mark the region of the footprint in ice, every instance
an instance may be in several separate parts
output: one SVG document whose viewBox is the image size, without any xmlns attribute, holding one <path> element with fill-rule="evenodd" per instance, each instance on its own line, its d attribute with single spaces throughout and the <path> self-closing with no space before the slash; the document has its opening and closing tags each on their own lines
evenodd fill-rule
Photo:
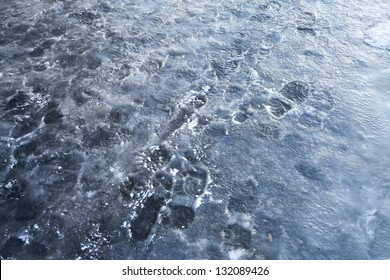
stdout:
<svg viewBox="0 0 390 280">
<path fill-rule="evenodd" d="M 313 165 L 308 162 L 301 162 L 295 166 L 296 170 L 304 177 L 310 180 L 318 181 L 322 181 L 323 180 L 325 176 L 324 175 L 321 171 L 320 169 Z"/>
<path fill-rule="evenodd" d="M 183 156 L 173 152 L 171 148 L 166 144 L 159 144 L 161 145 L 151 147 L 143 152 L 138 153 L 138 156 L 134 165 L 126 180 L 120 184 L 119 189 L 122 198 L 130 207 L 133 211 L 129 229 L 133 240 L 146 240 L 158 220 L 162 206 L 167 206 L 169 218 L 172 226 L 181 229 L 187 228 L 193 221 L 195 217 L 195 210 L 198 199 L 204 192 L 207 185 L 209 174 L 207 167 L 201 165 L 198 161 L 198 155 L 193 151 L 187 149 L 183 151 Z"/>
<path fill-rule="evenodd" d="M 280 2 L 276 1 L 270 1 L 264 4 L 261 4 L 259 7 L 260 10 L 267 10 L 273 12 L 277 12 L 281 10 L 282 6 L 282 4 Z"/>
<path fill-rule="evenodd" d="M 84 10 L 77 12 L 70 15 L 69 14 L 69 18 L 73 18 L 77 20 L 80 23 L 88 25 L 92 25 L 96 20 L 100 19 L 101 15 L 93 12 L 89 10 Z"/>
<path fill-rule="evenodd" d="M 189 97 L 182 105 L 160 133 L 161 143 L 138 152 L 134 159 L 133 165 L 127 177 L 119 186 L 119 193 L 126 204 L 132 211 L 129 229 L 134 240 L 146 240 L 157 221 L 162 207 L 167 206 L 172 226 L 182 229 L 186 228 L 194 221 L 196 204 L 199 202 L 198 197 L 203 194 L 209 177 L 208 168 L 198 163 L 198 155 L 194 150 L 174 151 L 165 140 L 169 140 L 169 138 L 187 124 L 192 115 L 207 103 L 207 96 L 203 93 L 198 93 Z M 225 130 L 218 127 L 214 127 L 213 133 L 219 135 L 222 131 L 225 135 Z"/>
<path fill-rule="evenodd" d="M 316 28 L 317 21 L 316 17 L 313 13 L 309 12 L 303 12 L 303 13 L 299 15 L 296 21 L 297 26 L 297 30 L 302 32 L 309 33 L 313 35 L 316 35 L 316 31 L 317 27 Z"/>
<path fill-rule="evenodd" d="M 207 183 L 208 173 L 207 169 L 205 167 L 195 166 L 190 165 L 180 172 L 186 177 L 176 180 L 174 187 L 174 195 L 180 196 L 184 196 L 186 197 L 185 201 L 188 203 L 193 204 L 195 199 L 199 196 L 203 194 Z"/>
<path fill-rule="evenodd" d="M 275 48 L 278 43 L 280 43 L 281 39 L 282 39 L 281 35 L 277 32 L 276 31 L 272 31 L 263 38 L 261 42 L 260 48 L 260 52 L 263 54 L 268 54 L 271 49 Z"/>
<path fill-rule="evenodd" d="M 360 225 L 368 241 L 372 241 L 375 237 L 376 230 L 378 226 L 379 220 L 378 216 L 378 212 L 377 208 L 372 210 L 366 211 L 363 215 L 360 220 Z"/>
<path fill-rule="evenodd" d="M 292 109 L 292 105 L 282 99 L 276 98 L 272 98 L 269 102 L 268 104 L 270 108 L 271 113 L 275 116 L 277 117 L 281 117 L 285 115 L 286 113 Z"/>
<path fill-rule="evenodd" d="M 270 100 L 267 105 L 271 113 L 276 117 L 282 117 L 292 109 L 303 102 L 308 98 L 309 92 L 309 87 L 306 83 L 299 81 L 294 81 L 285 85 L 281 91 L 281 97 L 275 97 Z"/>
<path fill-rule="evenodd" d="M 173 176 L 169 173 L 165 171 L 160 170 L 155 173 L 154 176 L 152 180 L 152 184 L 154 188 L 161 187 L 166 190 L 168 191 L 172 189 L 173 185 Z"/>
<path fill-rule="evenodd" d="M 262 23 L 271 19 L 272 17 L 272 15 L 268 13 L 262 12 L 264 13 L 259 13 L 254 15 L 249 18 L 250 21 L 256 21 Z"/>
<path fill-rule="evenodd" d="M 289 83 L 282 89 L 281 94 L 288 99 L 292 101 L 296 104 L 299 104 L 306 100 L 308 96 L 309 92 L 309 86 L 305 83 L 298 81 L 294 81 Z"/>
<path fill-rule="evenodd" d="M 204 106 L 207 102 L 207 98 L 206 94 L 202 93 L 198 93 L 193 95 L 181 106 L 173 117 L 164 128 L 163 130 L 158 133 L 161 140 L 166 140 L 173 135 L 185 125 L 197 111 Z"/>
<path fill-rule="evenodd" d="M 138 216 L 132 221 L 131 228 L 132 237 L 136 240 L 145 240 L 148 236 L 153 226 L 157 220 L 160 209 L 163 206 L 164 202 L 162 198 L 157 197 L 153 196 L 148 197 L 144 204 L 144 206 L 141 210 Z"/>
<path fill-rule="evenodd" d="M 195 213 L 193 209 L 192 208 L 188 206 L 176 205 L 170 205 L 171 213 L 171 214 L 170 218 L 173 225 L 174 226 L 178 228 L 183 229 L 187 228 L 193 221 L 195 217 Z"/>
</svg>

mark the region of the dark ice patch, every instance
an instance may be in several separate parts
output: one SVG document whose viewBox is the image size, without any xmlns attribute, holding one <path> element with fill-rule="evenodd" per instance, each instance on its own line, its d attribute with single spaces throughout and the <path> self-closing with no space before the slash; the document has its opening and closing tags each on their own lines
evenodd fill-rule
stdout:
<svg viewBox="0 0 390 280">
<path fill-rule="evenodd" d="M 316 58 L 324 58 L 324 55 L 319 52 L 312 50 L 305 50 L 303 54 L 307 56 L 315 57 Z"/>
<path fill-rule="evenodd" d="M 29 103 L 29 98 L 27 94 L 23 92 L 18 92 L 8 101 L 5 107 L 6 110 L 13 110 L 16 112 L 21 112 L 25 106 L 27 106 Z"/>
<path fill-rule="evenodd" d="M 48 89 L 46 85 L 41 83 L 33 83 L 32 90 L 33 93 L 39 93 L 44 94 L 48 92 Z"/>
<path fill-rule="evenodd" d="M 211 244 L 210 246 L 209 244 L 205 250 L 205 259 L 212 260 L 220 260 L 224 259 L 224 257 L 219 246 L 215 244 Z"/>
<path fill-rule="evenodd" d="M 31 243 L 26 246 L 27 252 L 35 259 L 44 259 L 45 257 L 48 253 L 48 249 L 44 244 L 34 241 L 31 242 Z"/>
<path fill-rule="evenodd" d="M 39 213 L 39 209 L 38 205 L 34 202 L 27 198 L 23 198 L 18 201 L 15 216 L 15 220 L 17 221 L 24 222 L 32 220 L 37 217 L 38 213 Z"/>
<path fill-rule="evenodd" d="M 13 33 L 18 34 L 22 34 L 26 32 L 28 31 L 26 30 L 28 30 L 30 26 L 27 24 L 18 24 L 14 26 L 11 29 Z"/>
<path fill-rule="evenodd" d="M 155 198 L 154 196 L 150 196 L 146 200 L 142 209 L 140 213 L 131 224 L 131 231 L 133 239 L 140 241 L 145 240 L 148 236 L 153 226 L 157 220 L 160 209 L 164 205 L 164 200 L 161 198 Z"/>
<path fill-rule="evenodd" d="M 226 109 L 219 108 L 215 110 L 213 115 L 214 117 L 214 119 L 221 119 L 226 120 L 230 119 L 231 115 L 231 111 Z"/>
<path fill-rule="evenodd" d="M 298 172 L 303 176 L 308 179 L 313 180 L 319 181 L 323 179 L 324 176 L 323 176 L 322 172 L 318 168 L 314 166 L 309 163 L 305 162 L 302 162 L 295 166 L 295 167 Z"/>
<path fill-rule="evenodd" d="M 184 157 L 189 161 L 192 162 L 196 161 L 197 157 L 197 151 L 194 149 L 186 149 L 183 153 Z"/>
<path fill-rule="evenodd" d="M 5 52 L 1 52 L 0 50 L 0 60 L 1 62 L 7 58 L 8 56 Z"/>
<path fill-rule="evenodd" d="M 15 138 L 19 138 L 25 135 L 30 133 L 36 129 L 39 125 L 40 124 L 40 120 L 29 117 L 26 117 L 17 123 L 14 128 L 11 135 Z"/>
<path fill-rule="evenodd" d="M 4 259 L 16 257 L 23 249 L 24 242 L 21 239 L 14 237 L 11 236 L 0 250 L 0 254 L 1 258 L 5 258 Z"/>
<path fill-rule="evenodd" d="M 195 217 L 195 213 L 193 209 L 191 207 L 179 205 L 170 205 L 171 213 L 171 214 L 170 218 L 173 225 L 174 226 L 181 229 L 187 228 L 193 221 Z"/>
<path fill-rule="evenodd" d="M 92 55 L 89 55 L 86 57 L 87 61 L 87 65 L 88 69 L 92 70 L 96 70 L 97 68 L 101 66 L 102 62 L 101 59 L 96 56 Z"/>
<path fill-rule="evenodd" d="M 5 99 L 10 97 L 11 96 L 16 93 L 17 88 L 16 84 L 11 82 L 0 82 L 0 96 Z M 12 104 L 11 107 L 13 107 Z"/>
<path fill-rule="evenodd" d="M 2 143 L 0 143 L 0 172 L 2 172 L 6 169 L 10 162 L 10 148 L 6 145 Z"/>
<path fill-rule="evenodd" d="M 54 109 L 49 112 L 44 116 L 44 120 L 45 124 L 52 124 L 57 123 L 62 121 L 63 115 L 60 109 Z"/>
<path fill-rule="evenodd" d="M 44 49 L 44 50 L 49 49 L 56 43 L 56 41 L 52 39 L 48 39 L 46 40 L 42 43 L 41 43 L 40 47 Z"/>
<path fill-rule="evenodd" d="M 31 57 L 35 57 L 33 58 L 43 56 L 45 52 L 44 48 L 40 47 L 38 47 L 34 48 L 30 53 L 29 51 L 29 56 Z"/>
<path fill-rule="evenodd" d="M 44 154 L 39 158 L 37 163 L 38 163 L 43 166 L 53 166 L 56 168 L 60 167 L 59 166 L 63 169 L 68 170 L 72 170 L 76 171 L 80 169 L 82 164 L 84 160 L 82 155 L 75 151 L 65 152 L 67 151 L 61 151 L 63 152 L 50 153 L 46 153 Z"/>
<path fill-rule="evenodd" d="M 17 159 L 24 159 L 30 155 L 31 155 L 36 152 L 38 148 L 40 145 L 39 141 L 37 139 L 33 139 L 31 142 L 18 146 L 14 151 L 14 157 Z"/>
<path fill-rule="evenodd" d="M 112 108 L 112 109 L 109 114 L 109 120 L 114 123 L 117 124 L 126 123 L 129 119 L 132 114 L 133 116 L 134 111 L 135 111 L 133 107 L 129 106 L 120 106 Z"/>
<path fill-rule="evenodd" d="M 26 195 L 28 186 L 26 182 L 20 178 L 16 179 L 16 180 L 12 178 L 14 176 L 10 175 L 11 171 L 6 178 L 3 182 L 3 183 L 8 184 L 8 188 L 4 189 L 0 192 L 0 199 L 3 203 L 4 200 L 6 203 L 12 201 L 17 201 L 21 199 L 22 197 Z"/>
<path fill-rule="evenodd" d="M 228 205 L 228 209 L 229 211 L 246 213 L 247 209 L 245 205 L 245 201 L 243 201 L 241 196 L 233 196 L 235 197 L 230 197 Z"/>
<path fill-rule="evenodd" d="M 63 25 L 58 25 L 54 26 L 51 30 L 51 34 L 54 36 L 58 37 L 64 35 L 67 30 L 65 26 Z"/>
<path fill-rule="evenodd" d="M 32 66 L 34 71 L 38 72 L 42 72 L 46 70 L 47 70 L 47 66 L 43 63 L 41 61 L 36 64 Z"/>
</svg>

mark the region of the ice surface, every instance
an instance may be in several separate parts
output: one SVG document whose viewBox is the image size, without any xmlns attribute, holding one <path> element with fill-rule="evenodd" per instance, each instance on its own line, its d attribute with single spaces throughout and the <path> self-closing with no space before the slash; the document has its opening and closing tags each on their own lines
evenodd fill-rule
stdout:
<svg viewBox="0 0 390 280">
<path fill-rule="evenodd" d="M 374 26 L 366 31 L 366 37 L 365 42 L 370 45 L 378 48 L 390 50 L 390 20 L 389 20 L 378 23 Z"/>
<path fill-rule="evenodd" d="M 0 257 L 6 259 L 390 259 L 390 141 L 389 26 L 388 1 L 321 1 L 221 1 L 134 1 L 130 0 L 38 1 L 1 1 L 0 11 Z"/>
</svg>

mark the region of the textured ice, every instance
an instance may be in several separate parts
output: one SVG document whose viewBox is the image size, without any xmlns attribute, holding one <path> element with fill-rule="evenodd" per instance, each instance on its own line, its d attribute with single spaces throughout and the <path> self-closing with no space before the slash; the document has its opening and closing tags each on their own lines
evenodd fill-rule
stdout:
<svg viewBox="0 0 390 280">
<path fill-rule="evenodd" d="M 390 50 L 390 20 L 389 20 L 378 23 L 366 31 L 366 35 L 365 42 L 370 45 L 378 48 Z"/>
<path fill-rule="evenodd" d="M 321 1 L 237 1 L 133 0 L 41 1 L 16 0 L 0 2 L 0 259 L 390 259 L 390 171 L 389 57 L 388 46 L 388 1 Z"/>
</svg>

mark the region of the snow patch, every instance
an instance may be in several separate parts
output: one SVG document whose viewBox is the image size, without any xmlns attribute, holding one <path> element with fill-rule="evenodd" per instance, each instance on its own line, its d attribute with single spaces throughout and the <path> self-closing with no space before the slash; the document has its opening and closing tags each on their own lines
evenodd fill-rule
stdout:
<svg viewBox="0 0 390 280">
<path fill-rule="evenodd" d="M 367 30 L 366 35 L 365 41 L 364 42 L 369 45 L 377 48 L 390 50 L 390 20 L 388 20 L 379 23 L 373 27 Z"/>
</svg>

